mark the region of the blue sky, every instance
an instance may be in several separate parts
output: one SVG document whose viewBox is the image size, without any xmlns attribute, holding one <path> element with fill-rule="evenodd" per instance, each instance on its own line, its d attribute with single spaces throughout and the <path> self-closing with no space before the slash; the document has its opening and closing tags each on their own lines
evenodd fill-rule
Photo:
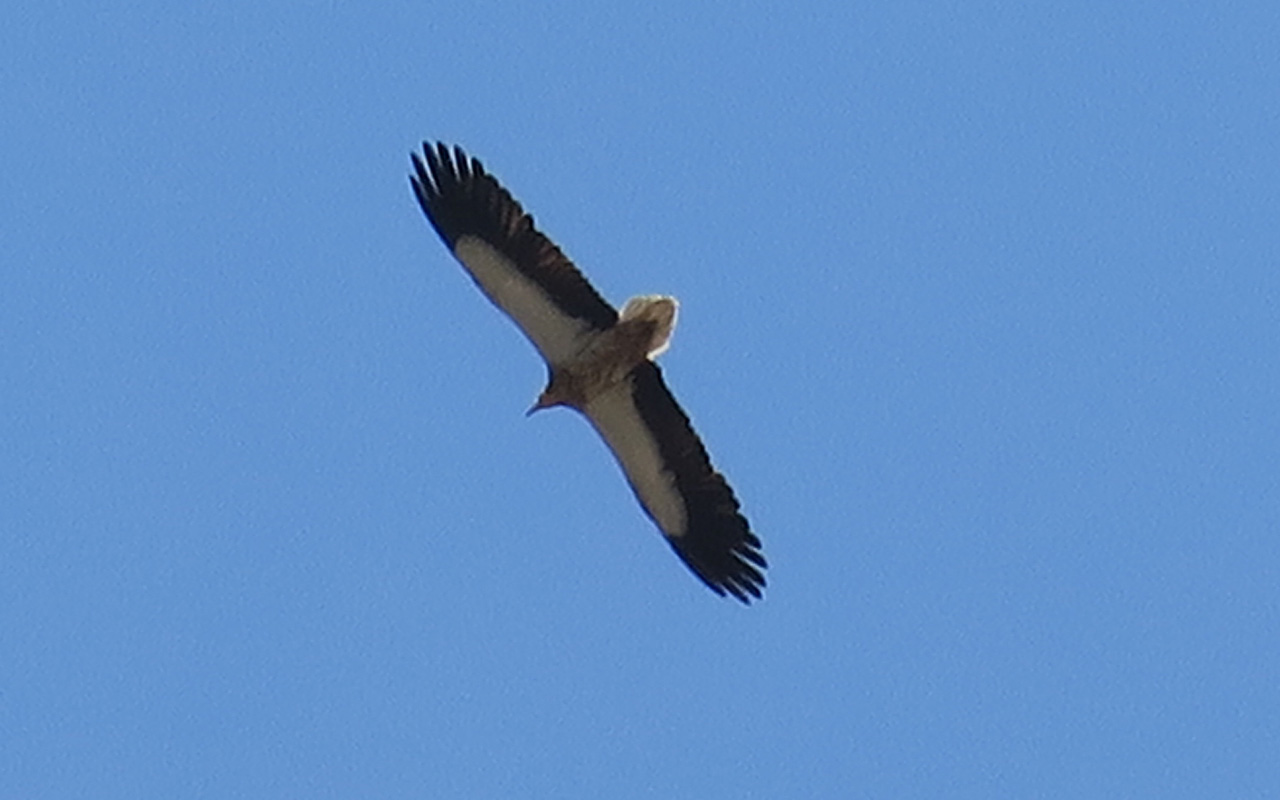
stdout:
<svg viewBox="0 0 1280 800">
<path fill-rule="evenodd" d="M 0 30 L 0 404 L 0 796 L 25 798 L 258 797 L 1248 798 L 1280 793 L 1280 369 L 1277 365 L 1280 240 L 1280 14 L 1273 3 L 998 3 L 537 5 L 509 3 L 107 5 L 68 1 L 11 10 Z M 536 353 L 472 285 L 423 220 L 407 186 L 408 153 L 426 138 L 460 143 L 482 158 L 610 300 L 659 291 L 683 302 L 665 375 L 738 493 L 771 562 L 767 599 L 747 609 L 708 593 L 668 551 L 588 425 L 568 411 L 523 417 L 545 378 Z"/>
</svg>

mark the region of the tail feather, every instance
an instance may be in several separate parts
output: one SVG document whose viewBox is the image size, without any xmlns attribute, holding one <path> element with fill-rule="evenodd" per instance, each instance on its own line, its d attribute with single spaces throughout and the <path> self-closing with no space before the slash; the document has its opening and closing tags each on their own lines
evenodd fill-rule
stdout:
<svg viewBox="0 0 1280 800">
<path fill-rule="evenodd" d="M 631 320 L 648 320 L 654 324 L 654 331 L 646 351 L 648 358 L 654 358 L 667 350 L 676 324 L 678 312 L 678 303 L 674 297 L 659 295 L 641 295 L 628 300 L 620 313 L 620 322 Z"/>
</svg>

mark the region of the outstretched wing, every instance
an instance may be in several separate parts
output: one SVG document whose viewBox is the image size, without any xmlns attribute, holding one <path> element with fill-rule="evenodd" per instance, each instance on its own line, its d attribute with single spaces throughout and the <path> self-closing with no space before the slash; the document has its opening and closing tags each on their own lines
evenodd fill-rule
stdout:
<svg viewBox="0 0 1280 800">
<path fill-rule="evenodd" d="M 452 155 L 442 142 L 433 147 L 424 143 L 425 162 L 413 153 L 414 174 L 410 178 L 417 199 L 435 230 L 490 300 L 512 318 L 548 362 L 556 365 L 572 358 L 594 334 L 614 325 L 618 312 L 603 299 L 555 244 L 534 227 L 533 219 L 485 169 L 479 160 L 468 156 L 456 146 Z"/>
<path fill-rule="evenodd" d="M 688 419 L 667 388 L 657 365 L 645 360 L 626 379 L 590 401 L 583 411 L 616 457 L 641 505 L 662 531 L 670 545 L 691 570 L 718 595 L 730 594 L 744 603 L 760 598 L 766 582 L 763 571 L 767 566 L 759 540 L 752 532 L 726 479 L 712 467 L 708 455 Z"/>
</svg>

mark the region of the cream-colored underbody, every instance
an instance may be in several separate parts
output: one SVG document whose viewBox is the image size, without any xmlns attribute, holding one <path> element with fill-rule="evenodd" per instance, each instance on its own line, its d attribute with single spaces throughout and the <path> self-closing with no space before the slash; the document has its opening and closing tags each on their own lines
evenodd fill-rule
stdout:
<svg viewBox="0 0 1280 800">
<path fill-rule="evenodd" d="M 640 363 L 666 350 L 674 327 L 678 305 L 674 298 L 651 295 L 633 298 L 626 304 L 615 326 L 590 336 L 580 351 L 564 361 L 550 361 L 551 379 L 537 406 L 568 405 L 582 410 L 591 399 L 621 381 Z"/>
<path fill-rule="evenodd" d="M 612 451 L 637 498 L 648 514 L 667 536 L 682 536 L 687 528 L 687 515 L 683 500 L 676 488 L 674 475 L 666 469 L 655 437 L 636 406 L 629 376 L 636 366 L 664 351 L 668 346 L 676 320 L 678 305 L 674 298 L 652 295 L 633 298 L 625 305 L 615 326 L 596 335 L 575 359 L 552 367 L 552 378 L 537 407 L 561 404 L 575 408 L 585 415 Z"/>
<path fill-rule="evenodd" d="M 552 379 L 532 410 L 565 404 L 582 412 L 609 446 L 642 506 L 667 536 L 682 536 L 687 528 L 687 514 L 672 473 L 665 469 L 657 441 L 636 406 L 628 376 L 637 365 L 666 351 L 676 322 L 678 305 L 674 298 L 650 294 L 630 299 L 624 306 L 615 325 L 601 332 L 583 320 L 566 315 L 537 283 L 522 275 L 508 258 L 480 238 L 467 236 L 454 243 L 454 252 L 487 297 L 513 319 L 548 362 Z"/>
</svg>

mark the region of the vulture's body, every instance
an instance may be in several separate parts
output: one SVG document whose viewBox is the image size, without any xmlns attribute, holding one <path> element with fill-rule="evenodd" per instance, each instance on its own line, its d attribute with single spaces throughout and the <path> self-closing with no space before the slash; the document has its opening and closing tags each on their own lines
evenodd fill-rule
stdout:
<svg viewBox="0 0 1280 800">
<path fill-rule="evenodd" d="M 666 348 L 676 321 L 677 305 L 673 298 L 653 295 L 632 298 L 619 314 L 588 283 L 563 253 L 533 226 L 533 220 L 477 160 L 441 144 L 425 147 L 425 162 L 414 154 L 413 189 L 432 226 L 490 300 L 512 318 L 543 356 L 550 374 L 550 382 L 530 412 L 558 405 L 573 407 L 586 417 L 613 452 L 643 508 L 691 570 L 717 594 L 730 594 L 744 602 L 761 597 L 766 562 L 729 485 L 712 467 L 705 450 L 651 359 Z"/>
</svg>

